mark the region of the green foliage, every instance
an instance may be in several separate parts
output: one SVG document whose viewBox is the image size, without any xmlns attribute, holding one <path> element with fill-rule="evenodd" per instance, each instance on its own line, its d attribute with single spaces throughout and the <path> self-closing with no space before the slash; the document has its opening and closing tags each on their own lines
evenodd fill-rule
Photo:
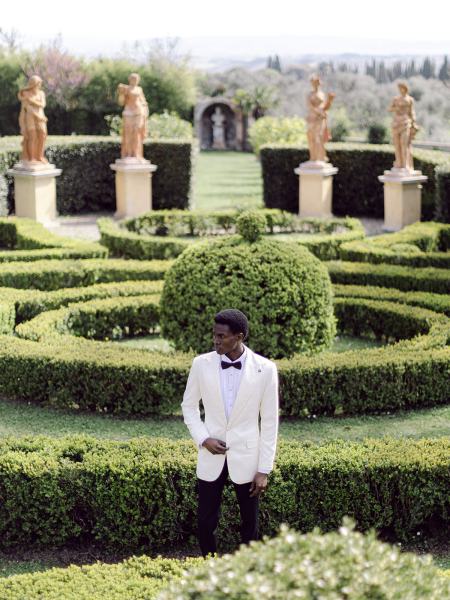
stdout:
<svg viewBox="0 0 450 600">
<path fill-rule="evenodd" d="M 249 140 L 255 153 L 259 156 L 261 147 L 265 144 L 281 143 L 294 144 L 302 144 L 306 142 L 306 125 L 303 118 L 295 117 L 276 117 L 266 116 L 259 119 L 252 124 L 248 131 Z"/>
<path fill-rule="evenodd" d="M 236 211 L 154 211 L 126 222 L 122 228 L 113 221 L 107 218 L 98 220 L 102 244 L 108 248 L 110 255 L 145 260 L 156 259 L 175 258 L 194 241 L 193 237 L 217 235 L 236 232 L 236 221 L 240 213 Z M 347 241 L 364 238 L 364 229 L 357 219 L 300 219 L 297 215 L 270 209 L 262 209 L 257 212 L 266 217 L 266 234 L 285 233 L 306 233 L 310 235 L 292 241 L 306 247 L 321 260 L 328 260 L 338 258 L 340 245 Z"/>
<path fill-rule="evenodd" d="M 46 157 L 64 171 L 57 180 L 57 209 L 60 214 L 75 214 L 85 212 L 114 210 L 116 206 L 114 177 L 109 165 L 120 157 L 120 140 L 114 141 L 109 138 L 96 138 L 68 136 L 64 138 L 58 138 L 52 143 L 51 139 L 46 151 Z M 174 142 L 164 141 L 145 142 L 144 147 L 144 157 L 150 160 L 159 167 L 152 178 L 152 199 L 154 208 L 187 208 L 190 191 L 192 140 Z M 13 149 L 5 139 L 1 141 L 0 148 L 5 147 L 4 151 L 0 153 L 0 176 L 17 161 L 19 154 L 19 140 L 14 138 Z M 8 177 L 9 193 L 0 198 L 0 214 L 7 214 L 14 209 L 12 186 L 12 179 Z"/>
<path fill-rule="evenodd" d="M 161 548 L 187 539 L 195 534 L 195 473 L 196 451 L 191 441 L 139 438 L 125 442 L 103 441 L 88 437 L 73 436 L 57 439 L 35 437 L 19 439 L 7 438 L 0 441 L 0 548 L 6 550 L 21 544 L 44 547 L 95 541 L 108 548 L 135 550 Z M 386 438 L 359 443 L 340 441 L 319 445 L 295 442 L 281 442 L 276 465 L 261 511 L 261 533 L 273 535 L 283 522 L 301 531 L 307 531 L 316 526 L 329 530 L 338 527 L 345 515 L 351 516 L 362 531 L 374 527 L 403 539 L 410 537 L 431 521 L 441 523 L 448 517 L 450 474 L 450 443 L 448 438 L 418 441 Z M 239 530 L 234 491 L 228 488 L 225 492 L 220 538 L 228 549 L 236 544 Z"/>
<path fill-rule="evenodd" d="M 82 259 L 80 260 L 39 260 L 31 262 L 15 262 L 0 264 L 0 287 L 12 287 L 24 289 L 32 288 L 45 291 L 55 290 L 64 287 L 76 287 L 121 280 L 152 280 L 163 279 L 166 271 L 171 265 L 171 261 L 129 261 L 117 259 L 106 260 L 98 259 Z"/>
<path fill-rule="evenodd" d="M 373 144 L 384 144 L 388 142 L 389 138 L 387 129 L 385 125 L 381 123 L 373 123 L 369 125 L 367 133 L 367 139 L 368 143 Z"/>
<path fill-rule="evenodd" d="M 364 285 L 394 288 L 403 291 L 422 291 L 443 294 L 450 294 L 450 270 L 430 267 L 424 268 L 417 268 L 406 266 L 337 261 L 331 261 L 326 263 L 333 283 L 349 285 Z"/>
<path fill-rule="evenodd" d="M 51 233 L 39 223 L 30 219 L 10 217 L 0 219 L 0 246 L 9 250 L 0 251 L 0 262 L 29 261 L 48 259 L 105 258 L 108 253 L 102 246 L 98 244 L 64 238 Z"/>
<path fill-rule="evenodd" d="M 12 334 L 14 330 L 16 316 L 14 306 L 12 303 L 4 302 L 0 302 L 0 334 Z"/>
<path fill-rule="evenodd" d="M 240 214 L 236 220 L 236 229 L 239 235 L 246 241 L 252 243 L 258 241 L 262 237 L 265 232 L 266 226 L 266 219 L 265 215 L 255 210 L 253 211 L 246 211 Z"/>
<path fill-rule="evenodd" d="M 379 145 L 330 143 L 327 147 L 327 153 L 333 165 L 339 169 L 333 183 L 333 214 L 382 218 L 384 208 L 383 187 L 377 180 L 377 175 L 383 174 L 384 170 L 391 168 L 394 160 L 392 147 Z M 266 207 L 298 212 L 298 198 L 299 182 L 294 170 L 302 162 L 308 160 L 309 154 L 306 147 L 291 147 L 271 145 L 262 148 L 260 154 L 263 173 L 264 193 L 264 203 Z M 450 160 L 448 154 L 442 152 L 414 150 L 415 167 L 428 176 L 428 180 L 422 192 L 422 219 L 429 220 L 436 218 L 449 221 L 450 209 Z"/>
<path fill-rule="evenodd" d="M 45 600 L 125 600 L 153 600 L 167 584 L 179 578 L 187 567 L 196 565 L 198 560 L 193 559 L 183 560 L 160 558 L 150 558 L 146 556 L 130 558 L 118 564 L 108 564 L 100 563 L 84 566 L 71 565 L 67 568 L 54 568 L 42 573 L 31 573 L 0 579 L 0 596 L 9 600 L 40 600 L 45 597 Z"/>
<path fill-rule="evenodd" d="M 349 118 L 346 110 L 344 107 L 340 107 L 340 108 L 333 110 L 331 116 L 331 139 L 335 142 L 343 142 L 350 135 L 351 127 L 351 122 Z"/>
<path fill-rule="evenodd" d="M 181 119 L 176 113 L 165 110 L 162 114 L 152 114 L 148 120 L 148 125 L 149 137 L 153 140 L 174 140 L 179 139 L 184 141 L 193 138 L 193 129 L 192 124 L 188 121 Z"/>
<path fill-rule="evenodd" d="M 241 549 L 233 555 L 228 555 L 220 559 L 213 559 L 193 567 L 158 596 L 158 600 L 192 600 L 206 597 L 210 600 L 281 600 L 287 598 L 296 598 L 330 600 L 359 600 L 363 599 L 404 600 L 440 600 L 450 594 L 450 582 L 441 576 L 437 568 L 433 565 L 431 557 L 421 558 L 411 553 L 401 553 L 398 548 L 379 542 L 373 533 L 365 536 L 354 531 L 352 522 L 345 520 L 343 526 L 336 532 L 323 535 L 318 529 L 309 534 L 302 535 L 284 526 L 277 537 Z"/>
<path fill-rule="evenodd" d="M 214 314 L 227 307 L 233 306 L 239 308 L 248 316 L 250 324 L 250 345 L 256 351 L 274 358 L 291 355 L 298 351 L 317 352 L 329 346 L 334 338 L 335 327 L 332 312 L 331 287 L 325 267 L 301 245 L 276 242 L 266 238 L 251 244 L 235 235 L 227 238 L 195 244 L 180 255 L 166 275 L 164 288 L 161 300 L 161 327 L 163 335 L 174 342 L 176 348 L 184 351 L 192 349 L 198 352 L 206 352 L 211 346 L 211 330 Z"/>
</svg>

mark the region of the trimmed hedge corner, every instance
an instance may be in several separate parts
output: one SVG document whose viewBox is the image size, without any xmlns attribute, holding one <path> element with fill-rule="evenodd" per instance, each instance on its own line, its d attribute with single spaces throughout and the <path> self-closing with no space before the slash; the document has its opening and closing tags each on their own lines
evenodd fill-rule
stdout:
<svg viewBox="0 0 450 600">
<path fill-rule="evenodd" d="M 340 170 L 334 178 L 333 197 L 333 213 L 342 216 L 350 215 L 382 218 L 384 213 L 383 196 L 383 186 L 376 178 L 393 165 L 393 146 L 381 145 L 338 143 L 329 143 L 327 147 L 327 153 L 332 164 Z M 271 145 L 263 147 L 260 154 L 263 174 L 264 194 L 264 203 L 266 207 L 298 212 L 299 180 L 294 170 L 300 163 L 309 159 L 309 151 L 303 147 L 291 147 Z M 422 196 L 422 219 L 427 220 L 436 219 L 450 221 L 450 158 L 447 153 L 414 149 L 415 167 L 423 172 L 429 178 L 423 189 Z"/>
</svg>

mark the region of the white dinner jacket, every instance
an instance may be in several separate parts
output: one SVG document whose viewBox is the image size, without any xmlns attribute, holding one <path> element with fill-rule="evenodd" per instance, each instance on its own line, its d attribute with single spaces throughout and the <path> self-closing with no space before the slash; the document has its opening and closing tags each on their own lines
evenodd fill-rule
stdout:
<svg viewBox="0 0 450 600">
<path fill-rule="evenodd" d="M 229 418 L 227 421 L 221 389 L 219 372 L 221 357 L 216 351 L 198 356 L 193 360 L 181 406 L 185 422 L 198 448 L 197 478 L 207 481 L 213 481 L 220 476 L 226 457 L 230 478 L 237 484 L 251 482 L 257 471 L 269 473 L 272 469 L 275 455 L 278 429 L 278 378 L 276 365 L 271 361 L 256 354 L 247 348 L 247 355 L 242 374 L 239 389 Z M 229 449 L 225 455 L 219 454 L 214 455 L 199 445 L 208 437 L 216 438 L 224 441 Z M 204 405 L 205 421 L 201 420 L 199 406 L 200 399 Z"/>
</svg>

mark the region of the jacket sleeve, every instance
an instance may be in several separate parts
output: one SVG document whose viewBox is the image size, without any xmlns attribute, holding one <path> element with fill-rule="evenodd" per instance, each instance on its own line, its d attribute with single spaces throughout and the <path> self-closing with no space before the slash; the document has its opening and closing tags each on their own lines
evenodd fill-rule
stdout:
<svg viewBox="0 0 450 600">
<path fill-rule="evenodd" d="M 197 446 L 201 445 L 205 439 L 209 437 L 209 434 L 204 423 L 201 419 L 200 414 L 199 403 L 201 399 L 198 371 L 199 366 L 197 358 L 193 360 L 189 375 L 181 406 L 185 423 L 188 428 L 193 439 Z"/>
<path fill-rule="evenodd" d="M 276 451 L 278 430 L 279 412 L 278 381 L 278 375 L 276 365 L 272 363 L 268 380 L 266 384 L 260 407 L 260 425 L 261 429 L 258 471 L 264 473 L 268 473 L 272 470 Z"/>
</svg>

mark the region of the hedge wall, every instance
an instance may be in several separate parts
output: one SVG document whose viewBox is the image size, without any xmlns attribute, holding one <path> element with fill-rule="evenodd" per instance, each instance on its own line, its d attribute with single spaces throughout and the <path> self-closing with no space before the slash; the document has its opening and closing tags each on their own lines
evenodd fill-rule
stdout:
<svg viewBox="0 0 450 600">
<path fill-rule="evenodd" d="M 327 145 L 327 153 L 332 164 L 340 170 L 334 178 L 333 197 L 333 213 L 342 216 L 349 215 L 382 218 L 384 213 L 383 186 L 376 178 L 387 169 L 391 169 L 393 162 L 392 146 L 382 145 L 332 143 Z M 308 149 L 278 146 L 263 146 L 260 154 L 263 174 L 264 196 L 264 203 L 266 207 L 298 212 L 299 180 L 294 170 L 300 163 L 309 159 Z M 422 219 L 427 220 L 435 218 L 450 222 L 450 157 L 444 153 L 435 151 L 414 150 L 415 166 L 430 178 L 422 190 Z"/>
<path fill-rule="evenodd" d="M 34 437 L 17 440 L 9 438 L 0 440 L 0 550 L 7 550 L 18 545 L 59 546 L 76 542 L 88 543 L 95 540 L 108 548 L 136 550 L 161 548 L 187 539 L 195 534 L 196 520 L 195 464 L 196 452 L 191 442 L 141 438 L 125 442 L 103 441 L 85 437 L 68 437 L 60 439 Z M 270 477 L 270 484 L 261 504 L 261 533 L 273 535 L 284 522 L 302 532 L 317 526 L 326 531 L 338 527 L 345 515 L 351 516 L 362 530 L 373 528 L 405 540 L 430 523 L 448 523 L 450 507 L 450 439 L 414 440 L 385 438 L 357 443 L 338 441 L 321 445 L 281 441 L 274 473 Z M 236 543 L 239 530 L 234 491 L 227 487 L 224 500 L 221 537 L 227 547 Z"/>
<path fill-rule="evenodd" d="M 0 250 L 0 262 L 27 261 L 50 259 L 105 258 L 108 254 L 107 250 L 100 244 L 65 238 L 51 233 L 41 224 L 33 220 L 24 218 L 6 217 L 8 218 L 0 218 L 0 248 L 7 248 L 7 250 Z"/>
<path fill-rule="evenodd" d="M 115 183 L 114 174 L 109 165 L 120 157 L 120 142 L 109 137 L 82 136 L 79 140 L 74 136 L 50 138 L 45 152 L 48 160 L 64 171 L 57 179 L 57 209 L 60 214 L 76 214 L 86 212 L 115 210 Z M 144 147 L 144 156 L 159 167 L 152 178 L 152 199 L 154 208 L 187 208 L 190 196 L 192 141 L 145 142 Z M 4 182 L 0 187 L 0 214 L 6 215 L 14 211 L 14 199 L 12 178 L 4 174 L 19 159 L 18 140 L 14 137 L 14 144 L 7 145 L 8 140 L 4 138 L 0 147 L 0 178 Z M 2 151 L 2 147 L 10 147 Z"/>
<path fill-rule="evenodd" d="M 87 313 L 90 330 L 95 335 L 97 322 L 104 328 L 107 322 L 109 338 L 116 324 L 120 334 L 129 326 L 135 327 L 135 315 L 148 304 L 150 310 L 154 310 L 155 296 L 130 298 L 118 301 L 119 321 L 110 320 L 112 301 L 100 300 L 44 313 L 16 328 L 17 334 L 40 342 L 9 336 L 0 338 L 0 393 L 7 397 L 59 406 L 122 414 L 172 414 L 178 412 L 192 356 L 184 354 L 166 354 L 133 349 L 124 349 L 110 343 L 90 341 L 66 335 L 70 330 L 71 314 Z M 376 349 L 308 357 L 298 355 L 291 359 L 278 361 L 282 396 L 281 405 L 284 414 L 295 416 L 314 414 L 358 414 L 442 404 L 449 401 L 448 387 L 450 348 L 446 346 L 450 338 L 449 320 L 444 316 L 421 308 L 363 299 L 341 298 L 336 300 L 335 310 L 343 330 L 391 340 L 404 339 L 395 345 Z M 101 309 L 105 304 L 107 308 L 103 315 Z M 147 320 L 147 327 L 156 323 Z M 407 336 L 418 336 L 410 341 Z"/>
<path fill-rule="evenodd" d="M 173 232 L 197 237 L 203 240 L 205 235 L 216 235 L 235 231 L 235 222 L 240 213 L 235 211 L 203 213 L 192 211 L 154 211 L 146 215 L 126 222 L 122 228 L 115 222 L 108 218 L 99 219 L 98 224 L 101 235 L 101 243 L 106 246 L 112 256 L 146 260 L 175 258 L 195 240 L 177 235 L 156 235 L 157 231 Z M 364 230 L 359 220 L 350 218 L 340 219 L 301 219 L 289 213 L 267 209 L 261 212 L 266 218 L 268 234 L 303 232 L 309 235 L 296 240 L 293 235 L 292 242 L 302 244 L 321 260 L 329 260 L 338 258 L 340 245 L 347 242 L 364 238 Z M 289 234 L 282 239 L 289 241 Z"/>
</svg>

